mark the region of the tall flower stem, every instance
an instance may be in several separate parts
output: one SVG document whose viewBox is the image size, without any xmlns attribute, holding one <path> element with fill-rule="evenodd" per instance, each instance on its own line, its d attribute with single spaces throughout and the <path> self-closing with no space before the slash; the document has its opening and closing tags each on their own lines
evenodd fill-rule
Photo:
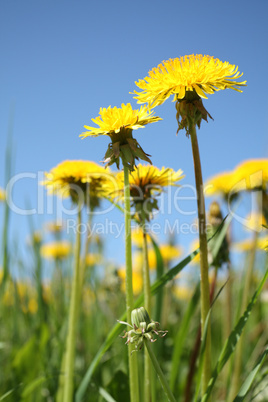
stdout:
<svg viewBox="0 0 268 402">
<path fill-rule="evenodd" d="M 149 266 L 148 257 L 148 251 L 147 236 L 145 226 L 145 218 L 142 222 L 143 240 L 143 279 L 144 301 L 144 306 L 150 317 L 151 315 L 151 301 L 150 280 Z M 144 401 L 151 401 L 151 393 L 152 381 L 151 364 L 149 355 L 147 350 L 145 350 L 144 357 Z"/>
<path fill-rule="evenodd" d="M 205 323 L 210 307 L 210 296 L 208 273 L 208 259 L 207 246 L 206 225 L 205 206 L 203 188 L 203 184 L 201 164 L 195 123 L 191 122 L 190 125 L 189 130 L 191 138 L 192 149 L 194 165 L 196 186 L 197 195 L 198 217 L 199 232 L 200 252 L 200 274 L 201 278 L 200 282 L 201 290 L 201 337 L 203 337 Z M 211 374 L 211 325 L 209 320 L 207 331 L 207 335 L 205 352 L 202 379 L 202 393 L 204 396 Z"/>
<path fill-rule="evenodd" d="M 64 371 L 65 375 L 63 395 L 64 402 L 72 402 L 73 398 L 74 378 L 73 379 L 74 372 L 75 350 L 76 333 L 79 308 L 78 309 L 80 298 L 79 299 L 80 279 L 80 275 L 79 271 L 80 259 L 81 239 L 81 235 L 79 229 L 81 225 L 81 205 L 78 205 L 79 211 L 78 210 L 77 226 L 76 241 L 75 248 L 74 271 L 73 282 L 72 280 L 71 298 L 69 314 L 68 330 L 67 337 L 66 354 Z"/>
<path fill-rule="evenodd" d="M 134 305 L 133 299 L 132 276 L 132 260 L 131 237 L 131 222 L 130 199 L 129 176 L 129 171 L 127 166 L 124 166 L 124 206 L 125 228 L 125 250 L 126 272 L 126 300 L 127 322 L 131 322 L 131 313 L 133 309 Z M 131 402 L 138 402 L 139 400 L 138 366 L 137 357 L 135 353 L 131 354 L 133 350 L 133 346 L 129 344 L 128 348 L 129 368 L 129 376 L 130 390 Z"/>
<path fill-rule="evenodd" d="M 155 369 L 161 384 L 167 397 L 168 401 L 175 402 L 177 402 L 176 401 L 170 389 L 167 381 L 163 373 L 156 357 L 153 351 L 150 341 L 146 340 L 145 341 L 145 345 L 153 365 Z"/>
<path fill-rule="evenodd" d="M 91 230 L 93 214 L 93 210 L 90 210 L 89 215 L 87 226 L 86 239 L 84 249 L 84 253 L 81 265 L 80 272 L 80 280 L 79 278 L 80 284 L 80 293 L 81 293 L 80 297 L 82 297 L 82 293 L 85 276 L 85 273 L 87 265 L 87 253 L 88 255 L 91 239 Z"/>
</svg>

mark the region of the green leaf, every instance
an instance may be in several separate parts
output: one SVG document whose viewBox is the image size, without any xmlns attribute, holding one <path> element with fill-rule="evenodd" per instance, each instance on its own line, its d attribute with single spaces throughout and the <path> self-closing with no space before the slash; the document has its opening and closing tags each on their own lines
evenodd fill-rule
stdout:
<svg viewBox="0 0 268 402">
<path fill-rule="evenodd" d="M 47 381 L 47 378 L 45 377 L 39 377 L 28 384 L 24 389 L 22 393 L 22 397 L 23 399 L 26 398 L 31 395 L 32 391 L 33 392 L 45 382 Z"/>
<path fill-rule="evenodd" d="M 266 348 L 256 364 L 253 369 L 248 376 L 241 387 L 236 397 L 233 402 L 239 402 L 243 401 L 247 394 L 259 370 L 262 366 L 268 353 L 268 347 L 266 347 Z"/>
<path fill-rule="evenodd" d="M 14 391 L 14 389 L 7 391 L 5 394 L 0 397 L 0 401 L 2 401 L 9 397 Z"/>
<path fill-rule="evenodd" d="M 112 397 L 111 396 L 106 390 L 101 387 L 100 386 L 99 391 L 100 395 L 106 400 L 104 401 L 111 402 L 116 402 L 116 400 Z"/>
<path fill-rule="evenodd" d="M 156 257 L 157 266 L 156 267 L 157 279 L 159 279 L 163 276 L 164 272 L 164 263 L 159 247 L 151 235 L 151 239 Z M 163 303 L 162 304 L 163 298 L 163 289 L 161 289 L 157 294 L 156 299 L 154 315 L 154 320 L 158 322 L 160 322 L 161 318 L 162 307 Z"/>
<path fill-rule="evenodd" d="M 252 308 L 256 302 L 259 295 L 266 280 L 268 276 L 268 268 L 257 289 L 249 303 L 244 313 L 240 318 L 234 329 L 231 333 L 225 344 L 217 362 L 212 376 L 210 380 L 205 394 L 202 399 L 202 402 L 204 402 L 208 400 L 217 378 L 223 367 L 230 357 L 234 350 L 245 326 L 251 313 Z"/>
</svg>

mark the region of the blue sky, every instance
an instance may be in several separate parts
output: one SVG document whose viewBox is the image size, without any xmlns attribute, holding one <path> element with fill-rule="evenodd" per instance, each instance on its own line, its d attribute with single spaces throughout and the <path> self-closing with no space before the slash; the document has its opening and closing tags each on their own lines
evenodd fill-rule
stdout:
<svg viewBox="0 0 268 402">
<path fill-rule="evenodd" d="M 241 94 L 231 90 L 221 91 L 211 96 L 203 103 L 215 120 L 203 124 L 198 134 L 204 179 L 220 171 L 232 169 L 244 159 L 267 157 L 268 148 L 267 87 L 266 81 L 268 60 L 267 43 L 267 26 L 268 4 L 265 0 L 249 1 L 227 1 L 223 3 L 212 1 L 121 1 L 27 1 L 4 0 L 0 6 L 0 44 L 1 52 L 0 75 L 0 147 L 1 157 L 0 186 L 4 187 L 4 158 L 8 135 L 10 116 L 12 115 L 14 163 L 13 174 L 28 173 L 30 177 L 18 181 L 14 187 L 14 200 L 22 209 L 27 201 L 34 207 L 37 201 L 38 181 L 34 177 L 38 172 L 47 171 L 64 159 L 84 159 L 101 162 L 109 141 L 107 137 L 80 140 L 79 136 L 84 124 L 91 125 L 91 118 L 97 117 L 100 107 L 120 106 L 122 102 L 135 104 L 131 93 L 135 88 L 135 81 L 146 76 L 148 71 L 163 60 L 194 53 L 207 54 L 239 66 L 239 70 L 244 73 L 243 80 L 247 80 L 248 85 Z M 156 114 L 164 118 L 162 122 L 150 125 L 136 132 L 135 136 L 145 151 L 151 155 L 154 164 L 183 170 L 186 176 L 184 184 L 194 185 L 193 167 L 190 141 L 182 132 L 176 136 L 175 104 L 169 100 L 156 109 Z M 21 238 L 27 234 L 28 228 L 27 218 L 12 213 L 12 235 Z M 112 249 L 110 255 L 122 261 L 122 245 L 111 239 Z M 32 217 L 37 227 L 50 218 L 40 213 Z M 184 245 L 189 239 L 180 234 L 179 239 Z M 111 218 L 120 221 L 121 217 L 115 211 Z"/>
</svg>

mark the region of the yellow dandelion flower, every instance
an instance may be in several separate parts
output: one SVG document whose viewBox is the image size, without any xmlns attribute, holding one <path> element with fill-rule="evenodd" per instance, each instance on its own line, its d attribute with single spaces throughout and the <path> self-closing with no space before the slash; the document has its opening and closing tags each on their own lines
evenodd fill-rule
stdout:
<svg viewBox="0 0 268 402">
<path fill-rule="evenodd" d="M 42 257 L 49 259 L 62 259 L 66 258 L 70 255 L 71 251 L 71 245 L 69 242 L 65 241 L 59 241 L 57 242 L 53 242 L 42 245 L 40 251 Z"/>
<path fill-rule="evenodd" d="M 132 244 L 139 248 L 142 248 L 143 246 L 143 231 L 140 226 L 137 226 L 132 232 L 131 236 L 132 242 Z M 151 242 L 151 235 L 148 233 L 146 234 L 147 242 Z"/>
<path fill-rule="evenodd" d="M 192 291 L 189 287 L 177 284 L 172 288 L 172 290 L 175 295 L 179 300 L 186 301 L 190 299 L 191 299 L 193 291 L 192 293 Z"/>
<path fill-rule="evenodd" d="M 121 158 L 124 166 L 127 166 L 132 171 L 135 164 L 135 159 L 141 159 L 151 163 L 149 155 L 144 152 L 136 140 L 132 136 L 132 131 L 141 128 L 150 123 L 162 120 L 160 117 L 156 117 L 151 110 L 144 106 L 137 110 L 133 109 L 129 102 L 128 104 L 122 104 L 120 108 L 110 106 L 107 108 L 100 108 L 99 116 L 91 120 L 100 127 L 83 126 L 88 130 L 79 136 L 83 138 L 90 136 L 108 135 L 113 143 L 109 144 L 108 149 L 105 155 L 105 162 L 109 165 L 115 163 L 119 169 L 119 158 Z"/>
<path fill-rule="evenodd" d="M 70 196 L 73 202 L 78 202 L 78 199 L 84 201 L 82 197 L 89 197 L 89 205 L 93 208 L 99 205 L 99 199 L 105 195 L 105 186 L 109 181 L 113 179 L 113 176 L 103 167 L 94 162 L 81 160 L 66 160 L 51 169 L 50 173 L 45 173 L 46 180 L 41 183 L 46 186 L 50 194 L 56 194 L 64 197 L 68 197 Z"/>
<path fill-rule="evenodd" d="M 100 127 L 98 128 L 85 125 L 84 127 L 89 131 L 83 132 L 80 136 L 83 138 L 90 136 L 108 135 L 111 136 L 118 133 L 123 129 L 127 129 L 134 130 L 141 128 L 150 123 L 162 120 L 161 118 L 153 116 L 155 114 L 150 110 L 144 106 L 137 110 L 133 109 L 130 103 L 126 104 L 122 104 L 121 108 L 113 107 L 109 106 L 108 108 L 100 108 L 99 116 L 91 120 Z"/>
<path fill-rule="evenodd" d="M 129 181 L 130 187 L 130 192 L 132 197 L 134 197 L 142 195 L 142 199 L 150 198 L 154 193 L 160 194 L 159 193 L 163 192 L 164 188 L 168 186 L 178 186 L 178 182 L 185 177 L 182 170 L 178 170 L 176 173 L 173 169 L 162 167 L 161 171 L 157 166 L 143 165 L 139 164 L 130 175 Z M 118 190 L 122 193 L 124 186 L 124 176 L 123 172 L 119 172 L 116 176 L 118 186 Z"/>
<path fill-rule="evenodd" d="M 225 172 L 217 174 L 208 179 L 205 184 L 204 189 L 205 195 L 210 196 L 219 195 L 223 195 L 221 196 L 226 197 L 230 194 L 234 192 L 236 187 L 237 179 L 234 173 L 235 172 L 230 171 L 229 172 Z"/>
<path fill-rule="evenodd" d="M 176 259 L 177 259 L 182 255 L 183 251 L 181 247 L 167 244 L 163 244 L 159 246 L 159 249 L 164 263 L 166 267 L 169 263 Z M 157 261 L 154 249 L 150 248 L 149 247 L 148 254 L 148 259 L 149 269 L 151 270 L 155 270 L 157 265 Z M 143 262 L 143 257 L 142 253 L 139 252 L 134 254 L 134 264 L 137 269 L 141 269 Z"/>
<path fill-rule="evenodd" d="M 236 242 L 232 244 L 232 247 L 234 251 L 241 252 L 246 252 L 252 250 L 254 246 L 255 248 L 255 243 L 253 239 L 249 238 L 251 239 L 246 239 L 239 242 Z M 265 249 L 268 244 L 268 236 L 263 237 L 259 238 L 258 237 L 256 245 L 257 249 Z"/>
<path fill-rule="evenodd" d="M 268 236 L 264 236 L 266 237 L 262 237 L 257 240 L 258 246 L 260 249 L 268 251 Z"/>
<path fill-rule="evenodd" d="M 148 72 L 148 76 L 134 83 L 143 91 L 140 92 L 134 91 L 138 103 L 147 103 L 153 107 L 162 104 L 169 96 L 174 95 L 174 101 L 184 99 L 187 91 L 194 92 L 200 97 L 208 99 L 206 94 L 212 94 L 216 91 L 222 90 L 228 88 L 233 89 L 239 92 L 243 92 L 238 88 L 246 85 L 246 81 L 242 82 L 235 81 L 244 74 L 238 71 L 238 67 L 227 62 L 223 62 L 216 58 L 206 55 L 196 55 L 192 54 L 186 56 L 164 61 L 155 68 Z"/>
<path fill-rule="evenodd" d="M 162 168 L 161 170 L 154 166 L 146 165 L 146 166 L 139 164 L 129 176 L 130 195 L 134 206 L 140 220 L 143 213 L 145 217 L 149 221 L 153 209 L 158 209 L 156 197 L 163 192 L 165 187 L 172 186 L 179 186 L 178 181 L 184 178 L 182 170 L 178 170 L 177 172 L 170 168 Z M 117 187 L 113 192 L 114 196 L 118 196 L 123 198 L 124 190 L 124 172 L 119 172 L 116 177 Z"/>
<path fill-rule="evenodd" d="M 248 160 L 243 162 L 236 167 L 235 171 L 236 181 L 236 185 L 237 191 L 241 191 L 246 190 L 248 191 L 258 189 L 266 189 L 268 181 L 268 159 L 254 159 Z"/>
<path fill-rule="evenodd" d="M 92 266 L 100 263 L 102 258 L 100 254 L 93 254 L 89 253 L 91 254 L 87 254 L 86 259 L 86 263 L 88 266 Z"/>
<path fill-rule="evenodd" d="M 6 194 L 5 190 L 0 187 L 0 202 L 4 202 L 6 199 Z"/>
<path fill-rule="evenodd" d="M 28 303 L 28 312 L 31 314 L 35 314 L 38 310 L 38 304 L 36 299 L 32 297 L 32 299 L 31 297 Z"/>
<path fill-rule="evenodd" d="M 213 176 L 205 182 L 205 194 L 209 196 L 217 194 L 224 196 L 226 198 L 230 195 L 234 195 L 242 191 L 248 191 L 258 189 L 266 189 L 268 181 L 268 159 L 256 159 L 252 160 L 245 161 L 240 164 L 232 171 L 220 173 Z"/>
<path fill-rule="evenodd" d="M 51 233 L 55 233 L 53 234 L 59 233 L 63 230 L 64 226 L 65 225 L 61 222 L 56 222 L 52 221 L 50 222 L 46 222 L 45 225 L 45 230 Z"/>
<path fill-rule="evenodd" d="M 265 218 L 262 214 L 254 212 L 254 213 L 249 214 L 246 218 L 246 223 L 244 226 L 246 230 L 257 231 L 259 232 L 263 230 L 263 225 L 266 225 L 266 221 Z"/>
<path fill-rule="evenodd" d="M 174 260 L 174 259 L 178 259 L 182 255 L 183 251 L 181 247 L 167 244 L 164 244 L 159 247 L 163 259 L 166 265 L 170 262 Z"/>
<path fill-rule="evenodd" d="M 133 294 L 136 295 L 140 293 L 141 293 L 143 285 L 142 274 L 139 272 L 133 270 L 132 273 L 132 278 Z M 126 289 L 126 272 L 125 268 L 122 268 L 117 270 L 118 275 L 121 280 L 121 288 L 124 293 Z"/>
</svg>

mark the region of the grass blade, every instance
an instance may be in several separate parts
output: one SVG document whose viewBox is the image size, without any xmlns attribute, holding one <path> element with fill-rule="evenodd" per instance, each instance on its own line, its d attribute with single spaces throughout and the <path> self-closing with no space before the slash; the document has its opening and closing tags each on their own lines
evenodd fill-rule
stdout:
<svg viewBox="0 0 268 402">
<path fill-rule="evenodd" d="M 100 395 L 104 398 L 105 401 L 110 402 L 116 402 L 116 401 L 106 390 L 101 387 L 100 386 L 99 391 Z"/>
<path fill-rule="evenodd" d="M 225 344 L 221 353 L 218 360 L 212 376 L 210 380 L 205 394 L 202 399 L 202 402 L 204 402 L 208 400 L 217 378 L 219 374 L 233 352 L 251 313 L 252 308 L 256 302 L 259 295 L 266 280 L 268 276 L 268 268 L 257 289 L 250 301 L 244 313 L 240 318 L 234 329 L 231 333 Z"/>
<path fill-rule="evenodd" d="M 268 353 L 268 347 L 266 347 L 266 348 L 253 369 L 248 376 L 241 387 L 236 397 L 233 402 L 239 402 L 243 401 L 247 394 L 259 370 L 262 366 Z"/>
<path fill-rule="evenodd" d="M 193 315 L 196 310 L 200 296 L 200 284 L 198 283 L 192 298 L 184 315 L 178 332 L 176 337 L 174 350 L 172 360 L 171 370 L 170 377 L 170 386 L 173 393 L 174 389 L 180 364 L 180 360 L 182 352 L 185 339 L 187 335 L 190 322 Z"/>
<path fill-rule="evenodd" d="M 164 262 L 159 248 L 157 244 L 153 238 L 151 236 L 151 239 L 154 249 L 156 257 L 157 267 L 156 265 L 157 279 L 159 279 L 163 276 L 164 272 Z M 161 317 L 163 301 L 163 289 L 160 289 L 158 293 L 157 292 L 155 307 L 154 313 L 154 317 L 155 321 L 159 322 L 161 321 Z"/>
</svg>

